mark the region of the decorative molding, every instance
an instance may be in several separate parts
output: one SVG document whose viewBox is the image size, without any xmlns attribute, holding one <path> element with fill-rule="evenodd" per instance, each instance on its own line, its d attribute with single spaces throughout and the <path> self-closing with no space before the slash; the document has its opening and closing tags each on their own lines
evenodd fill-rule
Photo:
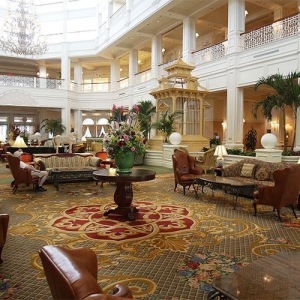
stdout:
<svg viewBox="0 0 300 300">
<path fill-rule="evenodd" d="M 25 91 L 21 90 L 10 90 L 5 92 L 1 95 L 0 93 L 0 99 L 1 105 L 5 105 L 24 106 L 37 106 L 37 103 L 33 96 Z"/>
</svg>

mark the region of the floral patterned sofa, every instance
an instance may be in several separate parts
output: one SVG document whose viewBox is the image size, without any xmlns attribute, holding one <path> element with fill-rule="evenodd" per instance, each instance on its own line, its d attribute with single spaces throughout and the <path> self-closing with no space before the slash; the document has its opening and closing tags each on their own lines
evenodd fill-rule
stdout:
<svg viewBox="0 0 300 300">
<path fill-rule="evenodd" d="M 58 153 L 56 154 L 33 154 L 33 160 L 36 167 L 41 170 L 46 170 L 50 173 L 46 181 L 53 181 L 51 174 L 54 169 L 78 169 L 82 168 L 84 170 L 90 170 L 91 174 L 90 178 L 93 178 L 92 172 L 96 170 L 100 169 L 100 165 L 103 159 L 94 156 L 90 153 Z"/>
<path fill-rule="evenodd" d="M 222 172 L 223 177 L 239 178 L 246 182 L 254 183 L 258 186 L 265 185 L 271 186 L 274 185 L 273 172 L 278 169 L 282 169 L 291 167 L 294 163 L 290 163 L 276 162 L 278 163 L 271 162 L 267 162 L 253 158 L 248 158 L 240 161 L 236 163 L 223 167 Z M 248 196 L 253 196 L 249 194 Z"/>
</svg>

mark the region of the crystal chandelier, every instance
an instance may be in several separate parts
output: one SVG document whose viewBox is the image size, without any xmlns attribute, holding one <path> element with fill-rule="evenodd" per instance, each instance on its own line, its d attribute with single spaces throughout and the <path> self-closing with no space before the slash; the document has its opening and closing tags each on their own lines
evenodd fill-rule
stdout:
<svg viewBox="0 0 300 300">
<path fill-rule="evenodd" d="M 31 56 L 40 56 L 46 52 L 48 48 L 45 36 L 40 36 L 40 25 L 35 12 L 32 12 L 31 6 L 32 8 L 33 1 L 25 0 L 11 0 L 16 4 L 16 8 L 13 11 L 10 7 L 4 20 L 4 24 L 0 38 L 0 47 L 5 53 L 8 52 L 14 53 L 18 55 Z"/>
</svg>

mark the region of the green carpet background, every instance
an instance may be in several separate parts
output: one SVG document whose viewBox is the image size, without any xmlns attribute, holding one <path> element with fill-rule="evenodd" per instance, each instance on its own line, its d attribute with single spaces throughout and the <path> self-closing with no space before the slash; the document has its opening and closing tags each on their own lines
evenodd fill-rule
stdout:
<svg viewBox="0 0 300 300">
<path fill-rule="evenodd" d="M 0 274 L 4 275 L 11 287 L 17 284 L 21 287 L 13 293 L 10 299 L 51 299 L 51 295 L 39 261 L 38 251 L 43 245 L 50 244 L 65 245 L 72 247 L 88 246 L 97 253 L 99 270 L 98 281 L 102 288 L 106 289 L 121 281 L 131 287 L 136 299 L 182 300 L 205 299 L 207 294 L 200 279 L 179 272 L 184 266 L 185 261 L 196 254 L 220 253 L 220 257 L 235 257 L 247 263 L 264 256 L 281 251 L 295 251 L 299 249 L 300 233 L 297 220 L 292 217 L 289 209 L 284 208 L 282 212 L 285 223 L 279 223 L 277 216 L 270 207 L 258 207 L 258 216 L 254 218 L 251 199 L 240 198 L 236 210 L 232 209 L 232 196 L 219 191 L 215 192 L 214 197 L 209 189 L 197 199 L 191 190 L 184 197 L 180 187 L 174 192 L 174 180 L 172 174 L 158 174 L 156 180 L 133 184 L 134 202 L 150 202 L 158 206 L 169 205 L 188 209 L 190 218 L 195 221 L 195 226 L 190 230 L 178 232 L 174 234 L 164 234 L 157 232 L 151 237 L 137 240 L 114 243 L 89 239 L 78 233 L 64 233 L 49 227 L 49 223 L 53 218 L 64 214 L 66 208 L 82 205 L 108 204 L 112 202 L 115 184 L 105 183 L 103 189 L 93 182 L 71 183 L 62 183 L 58 192 L 49 184 L 44 186 L 49 190 L 44 193 L 36 193 L 29 187 L 22 185 L 14 196 L 11 192 L 10 183 L 10 171 L 0 164 L 0 212 L 10 214 L 9 232 L 2 256 L 4 263 L 0 265 Z M 159 173 L 165 173 L 172 170 L 168 169 Z"/>
</svg>

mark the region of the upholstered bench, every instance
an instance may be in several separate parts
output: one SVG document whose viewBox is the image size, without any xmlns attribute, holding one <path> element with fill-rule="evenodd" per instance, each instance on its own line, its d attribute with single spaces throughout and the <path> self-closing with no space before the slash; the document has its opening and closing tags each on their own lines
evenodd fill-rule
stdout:
<svg viewBox="0 0 300 300">
<path fill-rule="evenodd" d="M 68 170 L 70 171 L 75 170 L 74 174 L 77 174 L 78 179 L 83 179 L 82 173 L 85 173 L 84 179 L 93 179 L 93 172 L 100 169 L 101 158 L 95 157 L 90 153 L 61 153 L 56 154 L 34 154 L 33 159 L 35 166 L 41 170 L 48 170 L 49 174 L 47 181 L 54 181 L 53 170 L 57 171 L 62 170 L 61 175 L 59 178 L 59 181 L 72 181 L 77 179 L 75 175 L 71 177 L 67 174 L 71 172 L 62 172 Z M 81 168 L 83 172 L 80 172 Z M 64 173 L 66 175 L 64 178 Z"/>
</svg>

